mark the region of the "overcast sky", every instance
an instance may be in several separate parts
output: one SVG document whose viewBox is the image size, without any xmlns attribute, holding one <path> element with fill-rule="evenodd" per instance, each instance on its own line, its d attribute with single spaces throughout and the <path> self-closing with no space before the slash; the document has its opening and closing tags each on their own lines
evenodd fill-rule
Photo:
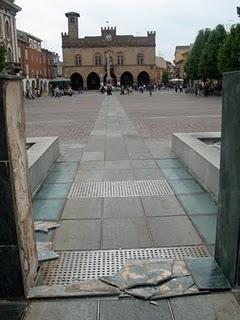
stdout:
<svg viewBox="0 0 240 320">
<path fill-rule="evenodd" d="M 106 21 L 109 21 L 110 26 L 116 26 L 118 34 L 146 35 L 148 30 L 155 30 L 157 33 L 157 42 L 156 53 L 169 60 L 173 60 L 175 45 L 187 45 L 193 42 L 199 29 L 208 27 L 212 28 L 221 23 L 228 27 L 232 24 L 240 22 L 240 18 L 237 17 L 236 10 L 236 6 L 240 5 L 240 0 L 129 0 L 53 0 L 42 0 L 37 2 L 32 0 L 15 0 L 16 4 L 22 7 L 22 11 L 17 14 L 17 27 L 38 37 L 43 40 L 43 47 L 57 52 L 61 55 L 61 32 L 67 32 L 67 21 L 65 15 L 66 12 L 71 11 L 79 12 L 81 16 L 79 25 L 80 37 L 88 36 L 99 35 L 101 26 L 106 26 Z"/>
</svg>

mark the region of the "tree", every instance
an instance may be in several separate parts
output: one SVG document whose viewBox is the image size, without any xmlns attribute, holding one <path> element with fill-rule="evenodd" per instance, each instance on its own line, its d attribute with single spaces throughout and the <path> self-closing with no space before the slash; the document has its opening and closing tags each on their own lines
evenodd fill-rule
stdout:
<svg viewBox="0 0 240 320">
<path fill-rule="evenodd" d="M 189 55 L 185 65 L 185 71 L 187 74 L 188 78 L 196 80 L 201 78 L 201 76 L 199 68 L 201 56 L 211 31 L 209 30 L 211 29 L 203 29 L 205 30 L 200 30 L 193 45 L 192 49 Z"/>
<path fill-rule="evenodd" d="M 5 47 L 1 42 L 0 44 L 0 72 L 2 71 L 5 65 L 6 53 L 6 51 Z"/>
<path fill-rule="evenodd" d="M 222 46 L 219 51 L 218 60 L 218 65 L 219 69 L 221 72 L 234 71 L 240 70 L 240 24 L 237 24 L 232 26 L 230 32 L 225 39 Z"/>
<path fill-rule="evenodd" d="M 168 72 L 164 71 L 162 75 L 162 82 L 165 84 L 167 84 L 169 80 L 169 76 Z"/>
<path fill-rule="evenodd" d="M 207 41 L 205 45 L 200 59 L 199 70 L 202 79 L 205 81 L 208 79 L 213 79 L 217 80 L 221 79 L 221 73 L 218 66 L 218 59 L 219 51 L 223 43 L 227 36 L 226 30 L 225 29 L 223 25 L 218 25 L 215 29 L 211 31 Z"/>
</svg>

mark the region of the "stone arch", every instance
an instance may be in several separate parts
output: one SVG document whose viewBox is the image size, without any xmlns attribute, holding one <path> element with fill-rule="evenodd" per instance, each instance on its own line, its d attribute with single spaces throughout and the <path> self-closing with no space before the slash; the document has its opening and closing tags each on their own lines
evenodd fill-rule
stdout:
<svg viewBox="0 0 240 320">
<path fill-rule="evenodd" d="M 98 90 L 100 87 L 100 78 L 97 73 L 93 72 L 92 72 L 88 75 L 87 80 L 87 89 L 90 90 Z"/>
<path fill-rule="evenodd" d="M 47 87 L 47 81 L 44 81 L 44 91 L 46 94 L 47 91 L 47 89 L 48 85 Z"/>
<path fill-rule="evenodd" d="M 129 86 L 133 87 L 134 79 L 132 73 L 131 73 L 127 71 L 125 72 L 121 75 L 120 82 L 122 87 L 123 86 L 125 88 Z"/>
<path fill-rule="evenodd" d="M 150 83 L 150 78 L 149 74 L 145 71 L 141 71 L 143 72 L 140 72 L 137 78 L 137 82 L 138 86 L 141 85 L 149 85 Z"/>
<path fill-rule="evenodd" d="M 30 87 L 31 87 L 29 79 L 27 79 L 26 82 L 25 86 L 26 90 L 26 92 L 29 92 L 30 91 Z"/>
<path fill-rule="evenodd" d="M 35 81 L 36 80 L 32 80 L 32 93 L 35 93 L 36 86 Z"/>
<path fill-rule="evenodd" d="M 76 72 L 72 74 L 70 78 L 71 80 L 71 86 L 73 90 L 78 90 L 83 89 L 83 79 L 81 75 L 78 73 Z"/>
<path fill-rule="evenodd" d="M 40 84 L 40 90 L 42 94 L 43 91 L 43 81 L 41 79 Z"/>
<path fill-rule="evenodd" d="M 8 62 L 12 62 L 13 60 L 12 50 L 11 47 L 8 47 L 7 50 L 7 60 Z"/>
</svg>

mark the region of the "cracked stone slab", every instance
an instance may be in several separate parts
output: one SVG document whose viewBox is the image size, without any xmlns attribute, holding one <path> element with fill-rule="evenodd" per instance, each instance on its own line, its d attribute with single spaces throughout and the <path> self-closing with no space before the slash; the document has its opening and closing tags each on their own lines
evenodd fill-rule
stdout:
<svg viewBox="0 0 240 320">
<path fill-rule="evenodd" d="M 133 260 L 127 262 L 123 268 L 117 273 L 113 276 L 106 277 L 102 277 L 100 280 L 104 282 L 112 285 L 117 287 L 121 290 L 124 290 L 141 286 L 156 285 L 171 278 L 172 274 L 172 270 L 173 260 Z"/>
<path fill-rule="evenodd" d="M 191 258 L 189 257 L 184 259 L 189 270 L 199 290 L 227 290 L 232 289 L 228 281 L 224 275 L 221 269 L 217 263 L 214 258 L 210 257 L 204 258 Z"/>
<path fill-rule="evenodd" d="M 194 287 L 194 282 L 191 276 L 184 276 L 186 277 L 175 278 L 170 280 L 163 284 L 156 286 L 147 286 L 139 288 L 135 288 L 127 290 L 125 290 L 126 293 L 132 296 L 140 298 L 147 300 L 151 299 L 152 300 L 156 300 L 168 297 L 173 297 L 199 293 L 199 291 L 195 285 Z"/>
<path fill-rule="evenodd" d="M 59 255 L 55 252 L 52 249 L 52 243 L 50 242 L 37 242 L 37 249 L 38 261 L 40 262 L 44 261 L 53 260 L 59 258 Z"/>
<path fill-rule="evenodd" d="M 62 285 L 44 286 L 40 286 L 31 288 L 28 294 L 28 298 L 34 299 L 52 297 L 56 298 L 65 297 L 76 297 L 111 296 L 117 296 L 121 294 L 121 291 L 115 287 L 107 284 L 99 280 L 90 280 L 86 281 L 73 282 L 72 284 L 64 286 Z"/>
</svg>

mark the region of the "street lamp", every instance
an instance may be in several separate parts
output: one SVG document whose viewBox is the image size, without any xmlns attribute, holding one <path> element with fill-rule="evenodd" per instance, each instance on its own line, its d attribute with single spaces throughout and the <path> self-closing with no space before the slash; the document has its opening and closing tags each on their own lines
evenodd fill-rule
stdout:
<svg viewBox="0 0 240 320">
<path fill-rule="evenodd" d="M 237 13 L 240 18 L 240 7 L 237 7 Z"/>
</svg>

